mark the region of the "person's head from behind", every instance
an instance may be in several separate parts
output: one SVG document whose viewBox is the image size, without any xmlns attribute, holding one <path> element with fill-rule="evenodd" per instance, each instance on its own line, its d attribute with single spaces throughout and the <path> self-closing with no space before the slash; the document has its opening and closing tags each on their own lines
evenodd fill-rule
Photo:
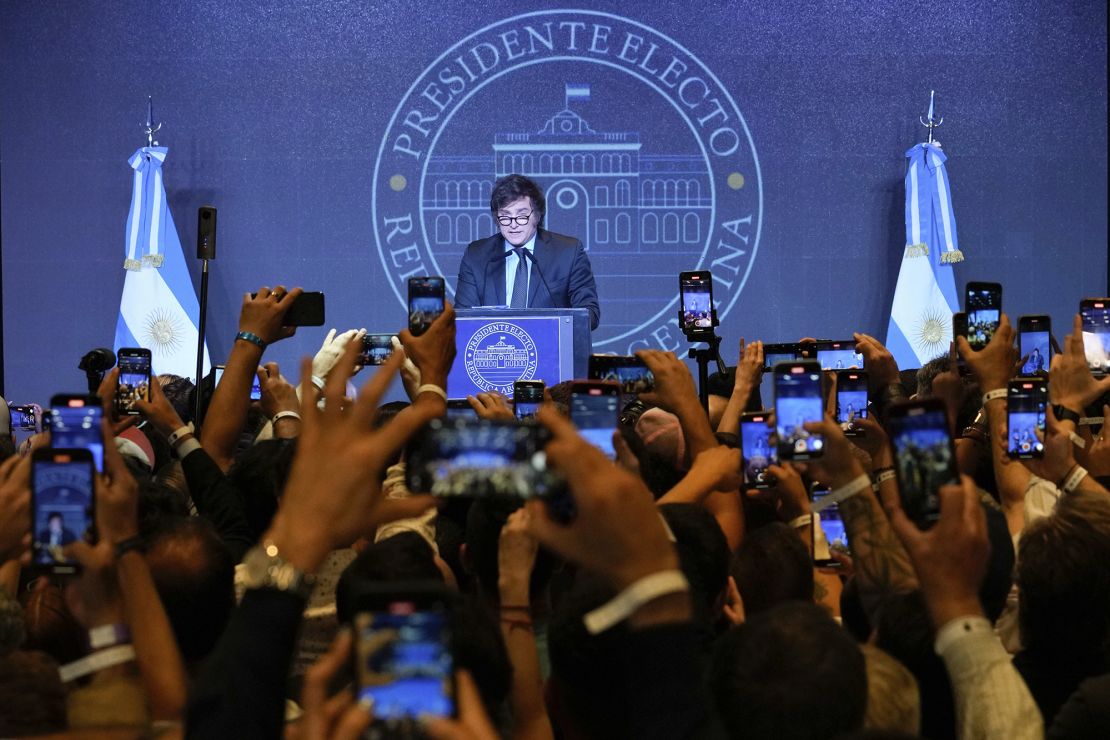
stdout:
<svg viewBox="0 0 1110 740">
<path fill-rule="evenodd" d="M 169 619 L 183 657 L 187 663 L 194 663 L 210 653 L 221 635 L 235 605 L 234 582 L 234 562 L 231 553 L 209 521 L 201 518 L 189 517 L 165 524 L 149 543 L 146 556 L 153 580 Z"/>
<path fill-rule="evenodd" d="M 866 663 L 868 697 L 864 723 L 865 728 L 880 730 L 893 730 L 907 733 L 915 737 L 920 730 L 921 716 L 921 700 L 916 680 L 911 672 L 893 657 L 871 644 L 862 644 L 861 649 Z"/>
<path fill-rule="evenodd" d="M 492 602 L 498 601 L 499 589 L 499 553 L 501 532 L 510 515 L 521 507 L 521 502 L 513 499 L 502 500 L 478 499 L 471 504 L 467 513 L 463 565 L 476 578 L 482 598 Z M 539 548 L 530 578 L 529 591 L 533 602 L 538 600 L 550 579 L 554 560 L 545 549 Z"/>
<path fill-rule="evenodd" d="M 862 727 L 868 695 L 864 657 L 855 642 L 822 608 L 810 602 L 791 601 L 753 615 L 745 623 L 725 634 L 719 641 L 713 660 L 711 682 L 716 709 L 730 736 L 756 739 L 795 740 L 827 738 Z"/>
<path fill-rule="evenodd" d="M 59 665 L 44 652 L 15 651 L 0 657 L 0 737 L 21 737 L 65 731 L 67 727 L 66 691 L 59 675 Z"/>
<path fill-rule="evenodd" d="M 260 538 L 266 530 L 276 511 L 280 497 L 289 473 L 296 447 L 295 440 L 270 439 L 254 444 L 242 454 L 228 473 L 229 480 L 243 493 L 247 520 L 255 539 Z"/>
<path fill-rule="evenodd" d="M 730 552 L 727 539 L 713 515 L 700 505 L 677 503 L 661 505 L 658 509 L 675 537 L 681 568 L 690 584 L 696 609 L 710 621 L 714 621 L 719 615 L 723 606 L 729 572 Z"/>
<path fill-rule="evenodd" d="M 341 623 L 352 623 L 356 612 L 360 594 L 366 584 L 422 582 L 427 581 L 444 581 L 443 574 L 435 561 L 435 554 L 428 542 L 417 533 L 408 530 L 369 545 L 344 569 L 336 585 L 336 599 L 337 617 Z"/>
<path fill-rule="evenodd" d="M 494 220 L 498 223 L 501 235 L 511 246 L 518 247 L 524 245 L 535 235 L 544 218 L 546 205 L 542 190 L 533 180 L 518 174 L 510 174 L 500 179 L 495 183 L 491 193 L 490 206 Z"/>
<path fill-rule="evenodd" d="M 755 614 L 788 600 L 812 601 L 814 593 L 813 569 L 810 553 L 795 531 L 783 522 L 772 522 L 749 532 L 736 553 L 732 571 L 747 614 Z"/>
<path fill-rule="evenodd" d="M 1023 646 L 1029 650 L 1058 657 L 1099 654 L 1110 660 L 1110 503 L 1098 495 L 1079 491 L 1062 497 L 1052 515 L 1035 522 L 1023 533 L 1015 577 L 1021 594 L 1018 613 Z"/>
</svg>

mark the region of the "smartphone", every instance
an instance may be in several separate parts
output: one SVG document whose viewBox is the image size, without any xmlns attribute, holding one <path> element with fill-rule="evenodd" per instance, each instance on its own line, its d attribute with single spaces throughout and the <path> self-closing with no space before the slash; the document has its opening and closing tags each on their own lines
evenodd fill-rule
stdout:
<svg viewBox="0 0 1110 740">
<path fill-rule="evenodd" d="M 103 472 L 103 438 L 101 425 L 103 410 L 99 396 L 85 394 L 57 394 L 51 398 L 50 415 L 51 446 L 59 448 L 77 448 L 89 450 L 97 471 Z"/>
<path fill-rule="evenodd" d="M 615 459 L 616 453 L 613 441 L 613 435 L 617 428 L 620 409 L 620 388 L 617 383 L 606 381 L 576 381 L 571 385 L 570 408 L 570 418 L 586 440 L 603 451 L 609 457 Z"/>
<path fill-rule="evenodd" d="M 450 419 L 463 418 L 470 419 L 477 418 L 476 413 L 466 398 L 461 399 L 448 399 L 446 406 L 446 418 Z"/>
<path fill-rule="evenodd" d="M 622 393 L 629 395 L 652 392 L 654 388 L 654 376 L 641 359 L 634 356 L 626 356 L 591 354 L 588 361 L 588 378 L 592 380 L 613 381 L 620 385 Z"/>
<path fill-rule="evenodd" d="M 444 312 L 445 290 L 444 278 L 438 276 L 410 277 L 408 283 L 409 332 L 415 336 L 422 335 L 436 318 Z"/>
<path fill-rule="evenodd" d="M 1080 309 L 1085 355 L 1090 369 L 1094 374 L 1103 375 L 1110 373 L 1110 298 L 1089 298 L 1081 300 Z"/>
<path fill-rule="evenodd" d="M 773 475 L 767 471 L 768 466 L 778 462 L 777 448 L 772 441 L 772 429 L 767 425 L 771 415 L 767 410 L 740 414 L 740 433 L 744 481 L 747 487 L 753 489 L 765 489 L 773 487 L 776 481 Z"/>
<path fill-rule="evenodd" d="M 965 290 L 965 306 L 968 327 L 967 338 L 971 348 L 977 351 L 982 350 L 989 342 L 1000 324 L 1002 295 L 1002 287 L 1000 283 L 974 282 L 967 283 Z"/>
<path fill-rule="evenodd" d="M 255 374 L 252 380 L 252 383 L 249 395 L 249 400 L 260 400 L 262 396 L 260 382 Z M 215 365 L 213 371 L 213 388 L 217 387 L 222 379 L 226 368 L 226 365 Z"/>
<path fill-rule="evenodd" d="M 1041 458 L 1044 454 L 1044 445 L 1043 441 L 1046 429 L 1046 410 L 1048 395 L 1048 385 L 1046 377 L 1026 377 L 1012 380 L 1007 385 L 1007 452 L 1010 457 L 1021 459 Z"/>
<path fill-rule="evenodd" d="M 434 419 L 420 431 L 409 448 L 406 469 L 406 485 L 410 491 L 447 498 L 470 497 L 478 498 L 501 497 L 520 499 L 553 498 L 566 487 L 562 477 L 547 467 L 544 449 L 551 435 L 543 425 L 478 419 L 472 411 L 469 419 Z"/>
<path fill-rule="evenodd" d="M 63 554 L 64 547 L 93 532 L 95 504 L 93 455 L 86 449 L 72 448 L 48 448 L 35 450 L 32 459 L 32 564 L 35 569 L 60 575 L 73 574 L 79 571 L 79 563 Z"/>
<path fill-rule="evenodd" d="M 803 359 L 800 345 L 797 343 L 780 343 L 776 344 L 764 344 L 764 372 L 769 371 L 776 365 L 782 362 L 793 362 Z"/>
<path fill-rule="evenodd" d="M 393 355 L 393 335 L 385 333 L 365 334 L 362 339 L 362 347 L 359 363 L 364 366 L 377 366 L 382 365 Z"/>
<path fill-rule="evenodd" d="M 133 405 L 139 400 L 150 401 L 151 363 L 151 351 L 143 348 L 122 348 L 117 352 L 119 372 L 115 397 L 116 411 L 125 415 L 138 415 L 139 411 Z"/>
<path fill-rule="evenodd" d="M 1019 374 L 1028 376 L 1047 373 L 1052 358 L 1051 333 L 1051 318 L 1046 315 L 1027 315 L 1019 317 L 1019 344 L 1020 356 L 1026 359 Z"/>
<path fill-rule="evenodd" d="M 836 420 L 841 426 L 846 436 L 862 436 L 865 432 L 854 423 L 857 419 L 866 418 L 868 414 L 868 376 L 866 372 L 861 370 L 842 370 L 837 372 Z"/>
<path fill-rule="evenodd" d="M 855 351 L 855 340 L 843 340 L 839 341 L 823 340 L 816 343 L 815 348 L 817 361 L 821 366 L 821 370 L 838 370 L 854 368 L 858 369 L 863 367 L 863 357 Z"/>
<path fill-rule="evenodd" d="M 42 408 L 37 404 L 9 405 L 10 424 L 10 428 L 37 433 L 43 430 Z"/>
<path fill-rule="evenodd" d="M 681 272 L 679 278 L 680 302 L 680 329 L 687 334 L 702 334 L 711 333 L 714 325 L 712 290 L 712 276 L 710 271 L 697 271 Z"/>
<path fill-rule="evenodd" d="M 944 403 L 938 399 L 931 398 L 894 404 L 888 412 L 887 426 L 894 453 L 895 467 L 903 510 L 919 529 L 927 529 L 935 524 L 940 515 L 939 490 L 941 486 L 960 483 Z"/>
<path fill-rule="evenodd" d="M 516 418 L 521 419 L 533 418 L 544 401 L 545 383 L 539 380 L 518 380 L 513 383 L 513 397 L 514 411 Z"/>
<path fill-rule="evenodd" d="M 292 302 L 286 311 L 283 320 L 283 326 L 322 326 L 325 322 L 325 298 L 323 292 L 303 292 Z"/>
<path fill-rule="evenodd" d="M 417 737 L 420 717 L 453 717 L 457 715 L 456 690 L 454 680 L 455 663 L 451 647 L 451 619 L 450 596 L 442 583 L 432 582 L 364 583 L 357 596 L 354 623 L 355 644 L 353 652 L 358 700 L 372 703 L 374 720 L 365 738 Z"/>
<path fill-rule="evenodd" d="M 804 428 L 807 422 L 820 422 L 823 418 L 822 377 L 819 363 L 811 361 L 781 363 L 773 368 L 777 445 L 779 458 L 785 460 L 805 460 L 820 457 L 823 449 L 823 437 Z"/>
<path fill-rule="evenodd" d="M 837 503 L 826 505 L 822 501 L 832 492 L 827 487 L 815 486 L 811 492 L 813 511 L 812 523 L 813 531 L 813 559 L 815 567 L 840 567 L 841 563 L 831 557 L 831 551 L 835 550 L 846 554 L 850 553 L 846 528 Z M 823 538 L 816 536 L 819 527 Z"/>
</svg>

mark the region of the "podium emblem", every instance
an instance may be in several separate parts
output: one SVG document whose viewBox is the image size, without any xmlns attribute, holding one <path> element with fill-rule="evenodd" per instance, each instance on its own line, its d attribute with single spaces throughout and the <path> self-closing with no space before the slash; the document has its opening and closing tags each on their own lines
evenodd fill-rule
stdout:
<svg viewBox="0 0 1110 740">
<path fill-rule="evenodd" d="M 465 348 L 464 363 L 468 375 L 475 385 L 485 391 L 495 391 L 511 397 L 514 381 L 532 379 L 536 373 L 538 359 L 535 343 L 529 334 L 518 325 L 505 322 L 490 322 L 475 332 Z"/>
</svg>

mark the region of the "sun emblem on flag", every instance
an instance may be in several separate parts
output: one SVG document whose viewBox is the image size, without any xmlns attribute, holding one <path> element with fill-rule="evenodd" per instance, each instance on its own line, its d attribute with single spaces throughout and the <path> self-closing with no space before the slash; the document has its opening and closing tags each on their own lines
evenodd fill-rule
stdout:
<svg viewBox="0 0 1110 740">
<path fill-rule="evenodd" d="M 150 348 L 158 354 L 168 355 L 174 353 L 181 347 L 183 340 L 183 328 L 180 322 L 169 312 L 163 309 L 157 309 L 148 315 L 144 327 L 144 345 Z"/>
<path fill-rule="evenodd" d="M 950 337 L 950 318 L 935 308 L 927 308 L 920 317 L 914 331 L 916 345 L 930 354 L 930 356 L 938 354 L 947 349 L 948 342 Z"/>
</svg>

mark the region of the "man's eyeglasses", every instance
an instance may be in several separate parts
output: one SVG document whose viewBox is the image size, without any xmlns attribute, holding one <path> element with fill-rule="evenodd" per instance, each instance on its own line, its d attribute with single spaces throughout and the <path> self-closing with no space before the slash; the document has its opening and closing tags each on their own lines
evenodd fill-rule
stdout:
<svg viewBox="0 0 1110 740">
<path fill-rule="evenodd" d="M 516 224 L 523 226 L 528 224 L 532 214 L 530 211 L 528 214 L 516 216 L 510 216 L 504 215 L 496 217 L 498 222 L 501 226 L 510 226 L 515 221 Z"/>
</svg>

